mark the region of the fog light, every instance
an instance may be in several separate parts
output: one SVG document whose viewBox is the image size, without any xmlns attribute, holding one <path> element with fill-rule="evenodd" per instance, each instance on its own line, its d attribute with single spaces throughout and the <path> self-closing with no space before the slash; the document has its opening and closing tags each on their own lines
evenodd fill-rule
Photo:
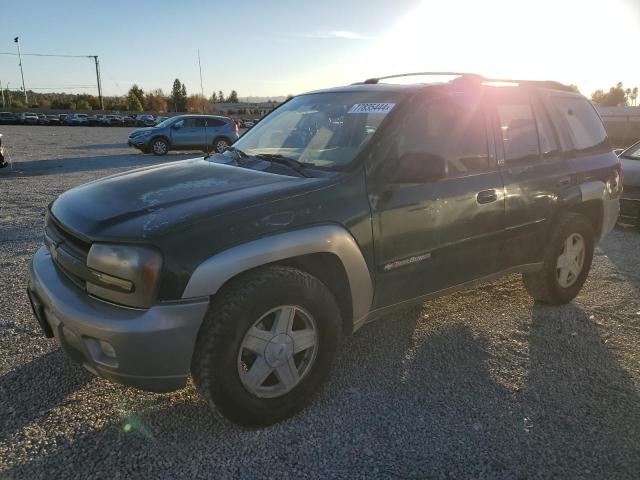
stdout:
<svg viewBox="0 0 640 480">
<path fill-rule="evenodd" d="M 109 343 L 103 340 L 99 340 L 99 345 L 104 355 L 110 358 L 116 358 L 116 353 L 112 345 Z"/>
</svg>

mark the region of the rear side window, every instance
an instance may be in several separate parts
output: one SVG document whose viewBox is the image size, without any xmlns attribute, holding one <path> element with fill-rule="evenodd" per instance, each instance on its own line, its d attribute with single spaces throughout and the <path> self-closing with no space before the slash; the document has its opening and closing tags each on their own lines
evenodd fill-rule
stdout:
<svg viewBox="0 0 640 480">
<path fill-rule="evenodd" d="M 565 122 L 568 128 L 569 134 L 576 150 L 581 151 L 608 147 L 607 135 L 603 125 L 594 108 L 586 99 L 573 97 L 561 97 L 557 96 L 550 99 L 553 104 L 556 111 Z"/>
<path fill-rule="evenodd" d="M 206 118 L 208 119 L 203 119 L 203 125 L 201 126 L 214 127 L 221 127 L 225 125 L 225 121 L 218 119 L 214 119 Z"/>
<path fill-rule="evenodd" d="M 403 129 L 400 140 L 400 152 L 422 152 L 447 159 L 448 177 L 458 177 L 486 172 L 492 168 L 489 156 L 484 116 L 478 102 L 464 96 L 451 95 L 417 106 L 413 114 L 409 117 L 408 122 Z"/>
<path fill-rule="evenodd" d="M 536 102 L 534 106 L 534 110 L 536 119 L 536 123 L 539 135 L 541 153 L 544 159 L 549 159 L 557 156 L 561 152 L 553 126 L 546 111 L 542 108 L 540 104 Z"/>
<path fill-rule="evenodd" d="M 516 96 L 500 98 L 496 106 L 500 129 L 504 147 L 505 157 L 506 164 L 524 163 L 534 160 L 538 160 L 540 156 L 538 137 L 535 118 L 532 109 L 531 105 L 527 97 Z"/>
</svg>

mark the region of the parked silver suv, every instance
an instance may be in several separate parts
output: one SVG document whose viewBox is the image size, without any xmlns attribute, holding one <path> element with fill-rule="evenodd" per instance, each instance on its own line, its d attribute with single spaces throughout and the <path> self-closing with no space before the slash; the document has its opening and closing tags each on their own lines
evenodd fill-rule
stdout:
<svg viewBox="0 0 640 480">
<path fill-rule="evenodd" d="M 128 138 L 128 145 L 137 148 L 145 153 L 153 153 L 157 155 L 164 155 L 170 150 L 197 150 L 222 152 L 238 138 L 238 127 L 234 120 L 228 117 L 207 115 L 181 115 L 169 118 L 153 127 L 141 128 L 133 131 Z"/>
</svg>

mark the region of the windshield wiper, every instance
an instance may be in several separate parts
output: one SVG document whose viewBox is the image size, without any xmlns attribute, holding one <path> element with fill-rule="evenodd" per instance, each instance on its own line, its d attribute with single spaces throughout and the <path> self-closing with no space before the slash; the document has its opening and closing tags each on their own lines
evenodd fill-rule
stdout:
<svg viewBox="0 0 640 480">
<path fill-rule="evenodd" d="M 309 177 L 309 175 L 305 174 L 303 170 L 307 167 L 307 165 L 294 159 L 278 154 L 258 153 L 260 154 L 253 155 L 257 158 L 263 159 L 271 162 L 280 164 L 285 165 L 291 168 L 304 177 Z"/>
</svg>

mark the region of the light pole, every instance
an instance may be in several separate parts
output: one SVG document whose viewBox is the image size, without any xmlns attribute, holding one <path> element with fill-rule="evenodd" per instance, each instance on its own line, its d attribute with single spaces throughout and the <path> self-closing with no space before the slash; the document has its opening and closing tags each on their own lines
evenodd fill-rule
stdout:
<svg viewBox="0 0 640 480">
<path fill-rule="evenodd" d="M 27 93 L 25 85 L 24 77 L 22 65 L 21 53 L 20 44 L 20 40 L 18 36 L 14 38 L 14 42 L 17 44 L 19 60 L 19 64 L 21 72 L 23 90 L 24 94 L 26 108 L 27 107 L 29 106 Z"/>
<path fill-rule="evenodd" d="M 4 110 L 6 108 L 5 104 L 5 100 L 4 89 L 2 88 L 2 84 L 0 80 L 0 90 L 2 98 L 2 106 Z"/>
</svg>

